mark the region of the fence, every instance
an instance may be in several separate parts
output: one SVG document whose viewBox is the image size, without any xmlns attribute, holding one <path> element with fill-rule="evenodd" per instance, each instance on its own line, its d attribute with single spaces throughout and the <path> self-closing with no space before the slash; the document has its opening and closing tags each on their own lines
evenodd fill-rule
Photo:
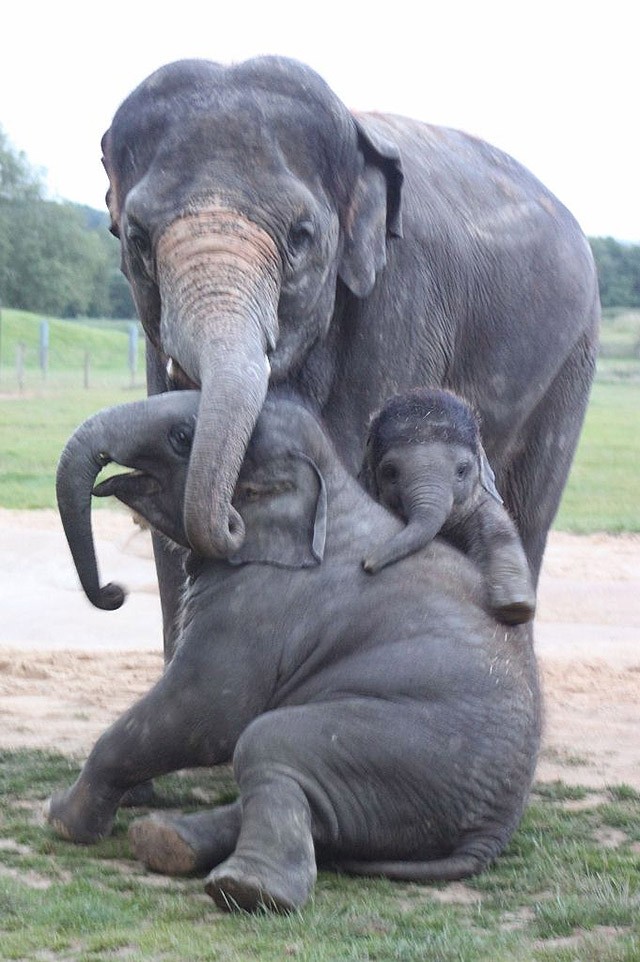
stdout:
<svg viewBox="0 0 640 962">
<path fill-rule="evenodd" d="M 0 394 L 54 391 L 58 389 L 81 389 L 88 390 L 113 386 L 124 387 L 137 387 L 144 384 L 145 374 L 143 337 L 139 323 L 132 321 L 70 321 L 52 320 L 5 309 L 0 312 Z"/>
</svg>

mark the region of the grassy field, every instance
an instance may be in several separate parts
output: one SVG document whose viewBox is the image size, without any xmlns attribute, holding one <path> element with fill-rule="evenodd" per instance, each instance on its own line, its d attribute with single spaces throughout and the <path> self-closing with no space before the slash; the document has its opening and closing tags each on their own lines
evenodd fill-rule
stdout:
<svg viewBox="0 0 640 962">
<path fill-rule="evenodd" d="M 56 463 L 67 437 L 83 419 L 100 408 L 133 399 L 144 395 L 143 351 L 141 346 L 133 384 L 128 366 L 128 322 L 89 323 L 50 321 L 50 366 L 45 380 L 39 367 L 38 344 L 40 318 L 19 312 L 3 310 L 0 331 L 2 365 L 0 369 L 0 506 L 8 508 L 55 507 L 54 483 Z M 586 533 L 596 531 L 640 531 L 640 501 L 638 497 L 637 470 L 640 459 L 640 312 L 627 311 L 606 317 L 603 327 L 603 346 L 598 375 L 575 463 L 555 525 L 558 529 Z M 15 361 L 17 343 L 26 344 L 25 385 L 21 393 L 17 387 Z M 89 389 L 83 388 L 83 362 L 85 350 L 93 357 Z"/>
<path fill-rule="evenodd" d="M 521 826 L 504 855 L 484 875 L 461 884 L 427 886 L 351 879 L 322 871 L 311 903 L 291 917 L 224 915 L 207 899 L 199 879 L 173 879 L 151 876 L 130 858 L 125 831 L 134 813 L 121 811 L 112 837 L 93 847 L 74 846 L 59 840 L 38 818 L 43 798 L 74 779 L 77 766 L 64 756 L 25 751 L 0 753 L 0 959 L 36 962 L 106 962 L 110 960 L 173 962 L 241 962 L 258 959 L 271 962 L 292 958 L 305 962 L 392 962 L 639 962 L 640 953 L 640 795 L 627 785 L 614 786 L 603 795 L 558 783 L 538 784 Z M 185 808 L 230 796 L 228 777 L 201 772 L 173 776 L 157 782 L 168 806 Z"/>
<path fill-rule="evenodd" d="M 131 858 L 125 831 L 135 812 L 119 812 L 113 836 L 96 846 L 82 847 L 62 843 L 41 821 L 42 801 L 54 790 L 68 786 L 79 770 L 76 761 L 61 755 L 28 751 L 0 751 L 0 961 L 5 962 L 250 962 L 280 962 L 289 958 L 310 962 L 640 962 L 640 794 L 630 786 L 615 784 L 602 793 L 558 783 L 537 784 L 521 825 L 506 852 L 487 872 L 462 884 L 426 886 L 347 878 L 321 871 L 313 898 L 302 911 L 289 917 L 223 915 L 204 894 L 200 879 L 168 879 L 148 874 Z M 127 361 L 127 325 L 108 327 L 61 322 L 51 327 L 51 362 L 45 381 L 38 366 L 38 318 L 2 311 L 0 357 L 14 357 L 18 340 L 26 344 L 24 390 L 18 392 L 14 360 L 0 366 L 0 506 L 19 508 L 53 507 L 55 467 L 62 447 L 75 426 L 97 409 L 144 395 L 141 358 L 132 388 Z M 635 353 L 640 333 L 640 313 L 606 319 L 603 355 L 578 455 L 556 526 L 573 531 L 640 531 L 637 470 L 640 459 L 640 361 Z M 233 789 L 227 770 L 178 774 L 157 782 L 165 807 L 191 809 L 229 799 Z M 71 339 L 73 365 L 53 349 L 54 335 Z M 84 351 L 98 352 L 88 390 L 83 387 Z"/>
</svg>

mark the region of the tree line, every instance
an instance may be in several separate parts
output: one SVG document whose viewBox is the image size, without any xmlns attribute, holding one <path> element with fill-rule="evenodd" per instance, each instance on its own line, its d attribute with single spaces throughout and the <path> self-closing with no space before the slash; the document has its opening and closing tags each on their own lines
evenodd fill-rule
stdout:
<svg viewBox="0 0 640 962">
<path fill-rule="evenodd" d="M 41 176 L 32 168 L 24 154 L 15 150 L 0 127 L 0 305 L 63 318 L 84 317 L 128 318 L 136 315 L 127 283 L 119 268 L 119 244 L 108 232 L 108 214 L 78 204 L 48 200 Z"/>
<path fill-rule="evenodd" d="M 136 315 L 128 285 L 119 268 L 119 244 L 108 232 L 108 214 L 85 206 L 46 199 L 44 183 L 22 152 L 16 151 L 0 127 L 0 305 L 64 318 L 81 317 L 129 318 Z M 597 265 L 603 307 L 640 308 L 640 245 L 624 244 L 610 237 L 589 239 Z"/>
</svg>

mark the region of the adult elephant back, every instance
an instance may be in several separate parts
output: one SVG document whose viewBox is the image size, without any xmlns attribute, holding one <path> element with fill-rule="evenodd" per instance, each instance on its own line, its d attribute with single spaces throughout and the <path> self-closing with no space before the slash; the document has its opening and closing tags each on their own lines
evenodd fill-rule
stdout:
<svg viewBox="0 0 640 962">
<path fill-rule="evenodd" d="M 344 461 L 355 472 L 360 465 L 369 417 L 389 395 L 423 385 L 450 387 L 474 405 L 481 417 L 484 442 L 502 494 L 518 526 L 535 578 L 576 446 L 595 365 L 599 311 L 596 274 L 588 243 L 572 216 L 539 181 L 507 155 L 466 134 L 393 116 L 351 114 L 316 73 L 295 61 L 267 56 L 229 67 L 203 61 L 183 61 L 163 67 L 142 83 L 121 106 L 102 142 L 113 230 L 122 243 L 122 260 L 148 340 L 148 381 L 151 394 L 175 386 L 200 385 L 202 398 L 185 499 L 185 531 L 197 553 L 229 557 L 243 540 L 243 522 L 230 503 L 239 468 L 270 380 L 294 385 L 322 415 Z M 156 548 L 167 637 L 176 603 L 177 562 Z"/>
</svg>

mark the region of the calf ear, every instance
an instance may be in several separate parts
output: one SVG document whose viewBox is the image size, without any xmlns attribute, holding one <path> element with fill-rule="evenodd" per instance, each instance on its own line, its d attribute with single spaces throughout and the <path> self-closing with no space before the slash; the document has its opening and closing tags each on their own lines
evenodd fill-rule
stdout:
<svg viewBox="0 0 640 962">
<path fill-rule="evenodd" d="M 370 436 L 367 440 L 363 457 L 363 461 L 358 476 L 358 480 L 364 488 L 373 499 L 378 500 L 379 496 L 373 463 L 373 456 L 371 439 Z"/>
<path fill-rule="evenodd" d="M 495 475 L 484 450 L 480 444 L 478 453 L 480 485 L 500 504 L 504 503 L 497 489 L 495 481 Z"/>
<path fill-rule="evenodd" d="M 102 137 L 101 145 L 102 151 L 102 163 L 109 179 L 109 187 L 107 191 L 105 199 L 110 217 L 110 231 L 115 237 L 120 238 L 120 206 L 117 181 L 114 168 L 111 159 L 110 152 L 111 141 L 109 128 Z"/>
<path fill-rule="evenodd" d="M 231 564 L 259 563 L 294 569 L 316 566 L 322 562 L 325 549 L 327 521 L 327 498 L 325 482 L 318 466 L 305 455 L 299 453 L 294 456 L 305 467 L 296 473 L 296 483 L 285 490 L 277 482 L 254 500 L 246 500 L 240 495 L 235 504 L 243 519 L 245 526 L 245 539 L 239 551 L 229 559 Z"/>
<path fill-rule="evenodd" d="M 386 236 L 402 237 L 401 204 L 401 188 L 403 177 L 399 152 L 396 146 L 379 133 L 370 119 L 363 115 L 354 118 L 357 127 L 362 163 L 344 218 L 343 229 L 343 251 L 339 266 L 339 276 L 356 296 L 362 298 L 368 295 L 374 286 L 377 274 L 386 264 Z"/>
</svg>

